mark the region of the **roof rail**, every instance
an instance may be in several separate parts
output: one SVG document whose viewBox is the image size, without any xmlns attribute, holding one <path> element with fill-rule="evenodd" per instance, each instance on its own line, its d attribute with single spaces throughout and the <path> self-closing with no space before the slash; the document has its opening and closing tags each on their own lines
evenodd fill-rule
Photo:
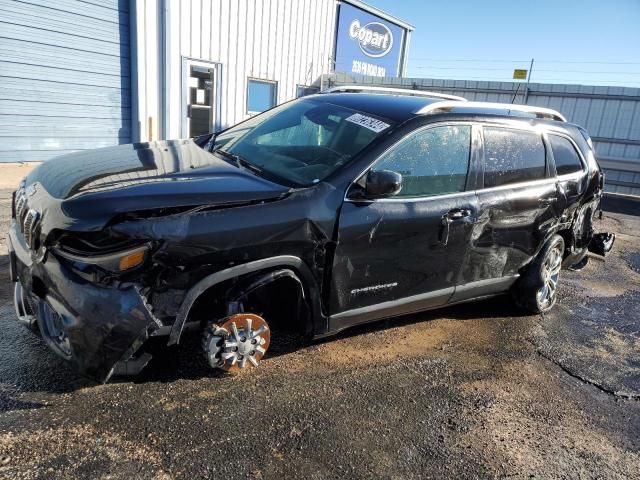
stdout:
<svg viewBox="0 0 640 480">
<path fill-rule="evenodd" d="M 417 110 L 415 114 L 422 114 L 435 113 L 440 110 L 462 110 L 466 111 L 473 110 L 490 110 L 494 115 L 519 116 L 518 113 L 523 114 L 528 114 L 537 118 L 545 118 L 564 122 L 568 121 L 562 114 L 555 110 L 547 108 L 525 105 L 487 102 L 467 102 L 463 103 L 455 101 L 442 101 L 427 105 Z"/>
<path fill-rule="evenodd" d="M 345 85 L 339 86 L 331 87 L 322 91 L 321 93 L 349 93 L 370 92 L 398 94 L 420 96 L 435 98 L 439 98 L 447 100 L 463 101 L 467 101 L 465 98 L 458 96 L 434 92 L 422 90 L 406 88 L 382 87 L 378 86 L 358 85 Z"/>
</svg>

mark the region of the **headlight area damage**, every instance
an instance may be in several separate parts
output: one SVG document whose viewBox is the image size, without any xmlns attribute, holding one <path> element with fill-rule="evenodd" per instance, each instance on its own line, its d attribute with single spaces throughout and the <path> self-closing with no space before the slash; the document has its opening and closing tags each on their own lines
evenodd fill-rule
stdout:
<svg viewBox="0 0 640 480">
<path fill-rule="evenodd" d="M 144 342 L 163 325 L 152 313 L 143 293 L 145 289 L 136 277 L 145 264 L 152 247 L 151 243 L 133 245 L 129 242 L 123 243 L 114 240 L 111 249 L 100 249 L 98 244 L 90 241 L 91 235 L 63 235 L 39 252 L 31 252 L 13 226 L 10 232 L 12 278 L 15 282 L 15 305 L 19 319 L 29 327 L 39 330 L 44 341 L 59 355 L 75 364 L 81 373 L 101 381 L 107 381 L 114 373 L 139 372 L 152 357 L 139 351 Z"/>
<path fill-rule="evenodd" d="M 310 221 L 306 211 L 286 196 L 279 196 L 274 199 L 177 208 L 159 208 L 116 215 L 97 231 L 54 230 L 43 236 L 36 248 L 27 245 L 18 217 L 13 220 L 10 232 L 11 275 L 15 285 L 16 312 L 21 321 L 36 330 L 56 353 L 75 364 L 82 374 L 106 383 L 112 375 L 137 375 L 151 360 L 149 344 L 153 337 L 158 344 L 175 345 L 187 330 L 203 332 L 202 345 L 207 361 L 212 367 L 232 371 L 257 365 L 269 346 L 271 325 L 309 335 L 313 333 L 313 319 L 327 319 L 320 311 L 319 292 L 307 286 L 321 284 L 325 253 L 332 245 L 326 232 L 331 232 L 332 224 Z M 276 213 L 284 210 L 296 211 L 287 221 L 275 222 Z M 333 217 L 327 210 L 320 216 Z M 313 275 L 308 264 L 316 265 Z"/>
</svg>

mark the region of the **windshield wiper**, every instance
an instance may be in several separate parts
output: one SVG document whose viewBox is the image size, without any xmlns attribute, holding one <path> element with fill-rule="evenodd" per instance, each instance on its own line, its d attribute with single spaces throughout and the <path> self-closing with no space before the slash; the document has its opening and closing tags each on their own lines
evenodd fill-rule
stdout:
<svg viewBox="0 0 640 480">
<path fill-rule="evenodd" d="M 239 155 L 231 153 L 227 151 L 219 149 L 217 149 L 212 152 L 215 153 L 219 153 L 223 156 L 231 160 L 233 160 L 238 168 L 243 168 L 247 169 L 261 177 L 263 173 L 263 169 L 251 163 Z"/>
</svg>

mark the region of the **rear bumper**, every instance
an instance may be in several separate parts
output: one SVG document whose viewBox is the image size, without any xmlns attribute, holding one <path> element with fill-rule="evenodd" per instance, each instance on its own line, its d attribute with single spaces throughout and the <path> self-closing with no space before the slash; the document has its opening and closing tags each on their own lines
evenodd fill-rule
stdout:
<svg viewBox="0 0 640 480">
<path fill-rule="evenodd" d="M 144 299 L 135 284 L 121 284 L 117 286 L 100 286 L 87 282 L 64 265 L 52 254 L 45 254 L 44 258 L 38 260 L 26 246 L 14 223 L 10 228 L 9 239 L 12 281 L 17 282 L 24 298 L 16 298 L 16 311 L 20 320 L 27 325 L 31 321 L 37 323 L 45 341 L 54 351 L 74 364 L 81 373 L 102 382 L 107 381 L 119 362 L 125 362 L 135 354 L 153 331 L 160 326 L 146 307 Z M 65 338 L 65 348 L 61 349 L 57 343 L 58 337 L 51 334 L 50 316 L 52 311 L 56 319 L 55 331 Z"/>
</svg>

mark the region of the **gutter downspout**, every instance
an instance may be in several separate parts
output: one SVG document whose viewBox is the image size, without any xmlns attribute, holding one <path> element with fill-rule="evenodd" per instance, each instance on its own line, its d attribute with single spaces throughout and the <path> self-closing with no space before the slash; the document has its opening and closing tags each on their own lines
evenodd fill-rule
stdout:
<svg viewBox="0 0 640 480">
<path fill-rule="evenodd" d="M 139 79 L 138 70 L 138 53 L 137 30 L 137 0 L 129 0 L 129 13 L 130 63 L 131 116 L 131 141 L 135 143 L 140 141 L 140 121 L 138 95 L 138 83 Z"/>
</svg>

